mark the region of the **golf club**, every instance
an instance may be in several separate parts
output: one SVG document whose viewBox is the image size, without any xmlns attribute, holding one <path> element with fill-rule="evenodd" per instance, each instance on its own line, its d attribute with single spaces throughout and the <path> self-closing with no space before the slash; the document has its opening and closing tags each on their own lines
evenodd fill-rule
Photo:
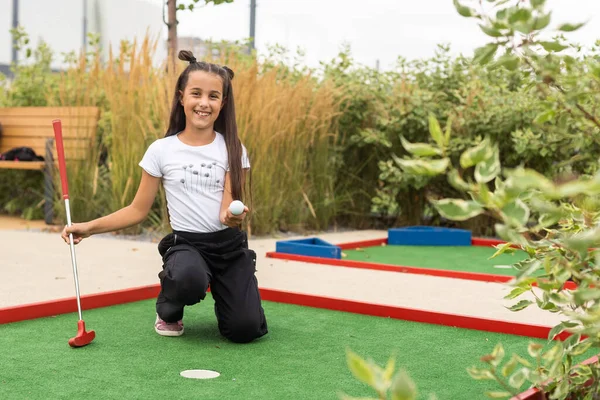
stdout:
<svg viewBox="0 0 600 400">
<path fill-rule="evenodd" d="M 75 285 L 78 310 L 79 315 L 77 335 L 69 340 L 70 347 L 80 347 L 90 344 L 95 337 L 95 332 L 92 330 L 86 333 L 85 323 L 82 317 L 82 313 L 78 277 L 73 235 L 70 233 L 69 238 L 70 249 Z M 57 153 L 59 164 L 59 168 L 62 186 L 63 198 L 65 203 L 67 223 L 67 227 L 72 225 L 71 218 L 69 200 L 67 175 L 64 152 L 62 132 L 62 121 L 58 119 L 53 121 L 53 125 L 55 137 Z"/>
</svg>

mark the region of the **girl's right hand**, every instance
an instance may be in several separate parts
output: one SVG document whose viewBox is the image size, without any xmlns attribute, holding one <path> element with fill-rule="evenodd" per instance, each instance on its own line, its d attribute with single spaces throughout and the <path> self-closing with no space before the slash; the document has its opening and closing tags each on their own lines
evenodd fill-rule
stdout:
<svg viewBox="0 0 600 400">
<path fill-rule="evenodd" d="M 73 241 L 75 245 L 81 242 L 85 238 L 91 236 L 90 228 L 88 223 L 76 223 L 69 226 L 65 226 L 61 234 L 61 236 L 68 245 L 70 241 L 69 238 L 69 234 L 73 233 Z"/>
</svg>

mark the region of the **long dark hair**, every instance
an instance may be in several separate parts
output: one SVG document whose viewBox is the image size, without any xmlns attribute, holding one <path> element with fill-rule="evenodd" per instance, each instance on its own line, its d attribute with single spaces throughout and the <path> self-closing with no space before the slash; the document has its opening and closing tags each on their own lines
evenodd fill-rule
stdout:
<svg viewBox="0 0 600 400">
<path fill-rule="evenodd" d="M 177 134 L 186 128 L 186 119 L 184 110 L 181 104 L 181 94 L 187 85 L 190 73 L 196 71 L 203 71 L 217 75 L 222 78 L 223 84 L 224 104 L 214 124 L 214 129 L 224 136 L 227 149 L 231 181 L 232 199 L 244 201 L 244 184 L 242 180 L 242 146 L 238 136 L 234 97 L 231 81 L 235 73 L 228 67 L 196 60 L 191 51 L 183 50 L 178 53 L 178 58 L 190 63 L 180 75 L 177 81 L 173 98 L 169 124 L 165 137 Z"/>
</svg>

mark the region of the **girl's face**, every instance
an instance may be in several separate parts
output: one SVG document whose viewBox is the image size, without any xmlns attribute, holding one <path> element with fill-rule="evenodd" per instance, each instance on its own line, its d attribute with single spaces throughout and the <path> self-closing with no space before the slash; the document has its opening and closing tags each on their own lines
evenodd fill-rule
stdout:
<svg viewBox="0 0 600 400">
<path fill-rule="evenodd" d="M 224 104 L 223 97 L 223 81 L 218 75 L 202 71 L 194 71 L 189 74 L 187 84 L 183 92 L 180 91 L 181 101 L 186 117 L 186 126 L 190 126 L 197 129 L 203 129 L 212 128 Z"/>
</svg>

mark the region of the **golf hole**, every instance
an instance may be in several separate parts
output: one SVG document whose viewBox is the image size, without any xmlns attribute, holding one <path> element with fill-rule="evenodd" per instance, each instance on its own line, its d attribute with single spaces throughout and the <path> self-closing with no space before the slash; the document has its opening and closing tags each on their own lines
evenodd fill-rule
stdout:
<svg viewBox="0 0 600 400">
<path fill-rule="evenodd" d="M 180 374 L 182 377 L 194 379 L 211 379 L 219 377 L 220 375 L 218 372 L 210 370 L 203 370 L 197 369 L 199 370 L 186 370 L 181 372 Z"/>
</svg>

